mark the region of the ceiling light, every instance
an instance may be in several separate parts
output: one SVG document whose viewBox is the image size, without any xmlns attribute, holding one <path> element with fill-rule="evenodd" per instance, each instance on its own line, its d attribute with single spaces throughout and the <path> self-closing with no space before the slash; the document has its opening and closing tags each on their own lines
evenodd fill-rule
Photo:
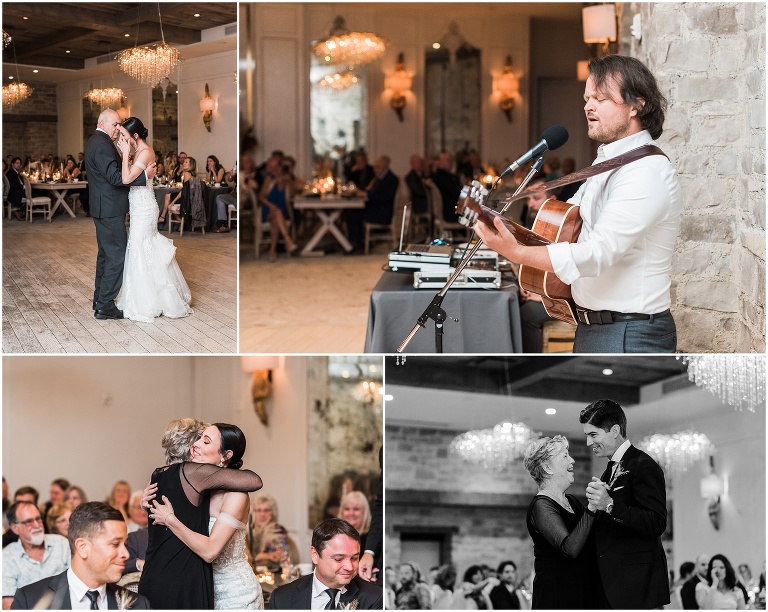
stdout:
<svg viewBox="0 0 768 612">
<path fill-rule="evenodd" d="M 690 430 L 676 433 L 671 435 L 656 433 L 643 439 L 638 442 L 638 447 L 644 450 L 653 457 L 662 468 L 669 474 L 679 475 L 691 468 L 695 463 L 709 456 L 716 450 L 713 444 L 705 434 Z"/>
<path fill-rule="evenodd" d="M 23 20 L 28 20 L 29 18 L 25 16 L 26 17 L 22 17 Z"/>
<path fill-rule="evenodd" d="M 541 434 L 532 430 L 529 426 L 524 423 L 503 422 L 496 425 L 493 429 L 471 430 L 454 437 L 449 446 L 450 451 L 460 456 L 463 460 L 483 467 L 501 471 L 509 465 L 523 456 L 528 445 L 532 442 L 538 440 Z"/>
<path fill-rule="evenodd" d="M 66 51 L 64 52 L 68 54 L 72 52 L 70 50 L 66 50 Z"/>
<path fill-rule="evenodd" d="M 440 49 L 440 43 L 437 42 L 432 44 L 432 48 L 436 50 Z"/>
<path fill-rule="evenodd" d="M 753 412 L 758 407 L 765 406 L 765 355 L 688 355 L 681 358 L 683 363 L 688 365 L 689 380 L 720 398 L 722 402 L 741 410 L 745 408 Z"/>
<path fill-rule="evenodd" d="M 118 64 L 121 70 L 144 85 L 154 88 L 176 68 L 183 60 L 179 51 L 165 42 L 162 26 L 162 19 L 160 11 L 160 5 L 158 2 L 158 15 L 162 42 L 151 47 L 145 46 L 122 50 L 117 56 Z"/>
<path fill-rule="evenodd" d="M 385 52 L 385 44 L 383 39 L 374 33 L 351 31 L 347 27 L 343 17 L 337 16 L 327 38 L 316 43 L 311 47 L 313 54 L 327 64 L 340 65 L 351 67 L 359 67 L 378 59 Z"/>
<path fill-rule="evenodd" d="M 199 13 L 195 13 L 193 16 L 197 18 L 198 17 L 200 17 L 200 14 Z"/>
<path fill-rule="evenodd" d="M 385 394 L 384 396 L 384 400 L 387 401 L 393 401 L 394 397 L 393 396 L 389 394 Z"/>
<path fill-rule="evenodd" d="M 602 374 L 608 376 L 612 375 L 613 374 L 613 370 L 609 368 L 606 368 L 602 370 Z"/>
<path fill-rule="evenodd" d="M 102 109 L 115 106 L 122 102 L 122 99 L 125 95 L 122 89 L 113 87 L 111 88 L 92 88 L 83 96 L 88 99 L 91 103 L 97 103 L 100 107 Z"/>
<path fill-rule="evenodd" d="M 33 73 L 37 73 L 40 71 L 37 69 L 33 69 Z"/>
<path fill-rule="evenodd" d="M 126 33 L 125 35 L 124 33 L 124 37 L 130 37 L 130 34 Z"/>
<path fill-rule="evenodd" d="M 544 412 L 548 415 L 553 415 L 557 413 L 556 409 L 552 408 L 547 408 Z"/>
<path fill-rule="evenodd" d="M 9 80 L 13 80 L 14 77 L 11 75 L 8 76 Z"/>
</svg>

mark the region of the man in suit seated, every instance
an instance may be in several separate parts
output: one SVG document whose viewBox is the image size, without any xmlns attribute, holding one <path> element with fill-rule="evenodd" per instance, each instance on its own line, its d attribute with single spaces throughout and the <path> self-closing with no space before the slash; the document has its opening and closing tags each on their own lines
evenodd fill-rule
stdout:
<svg viewBox="0 0 768 612">
<path fill-rule="evenodd" d="M 25 197 L 25 189 L 23 180 L 21 175 L 22 163 L 20 157 L 13 157 L 6 175 L 9 183 L 9 190 L 7 198 L 11 205 L 15 217 L 19 220 L 24 220 L 26 216 L 26 206 L 21 202 Z"/>
<path fill-rule="evenodd" d="M 395 197 L 399 186 L 399 178 L 390 171 L 390 160 L 388 156 L 383 155 L 375 160 L 373 167 L 375 176 L 366 190 L 367 197 L 364 210 L 351 210 L 347 211 L 346 219 L 348 228 L 349 238 L 354 247 L 356 252 L 362 251 L 364 237 L 363 222 L 385 225 L 391 223 L 393 214 Z"/>
<path fill-rule="evenodd" d="M 455 209 L 457 203 L 462 189 L 462 185 L 458 176 L 453 173 L 454 156 L 448 152 L 444 152 L 439 155 L 438 168 L 433 174 L 431 178 L 440 191 L 443 203 L 443 220 L 450 222 L 458 222 L 458 216 Z"/>
<path fill-rule="evenodd" d="M 51 609 L 55 610 L 78 609 L 151 609 L 147 598 L 113 584 L 120 580 L 128 554 L 125 544 L 127 536 L 127 528 L 121 512 L 102 502 L 90 502 L 79 505 L 71 515 L 68 537 L 72 554 L 70 568 L 64 572 L 28 585 L 17 590 L 10 609 Z"/>
<path fill-rule="evenodd" d="M 383 590 L 376 584 L 361 579 L 357 574 L 360 554 L 359 533 L 347 522 L 341 519 L 328 519 L 318 523 L 313 532 L 310 552 L 315 568 L 313 574 L 302 577 L 291 583 L 277 588 L 271 595 L 267 608 L 303 610 L 329 609 L 336 610 L 343 606 L 352 609 L 383 609 Z"/>
</svg>

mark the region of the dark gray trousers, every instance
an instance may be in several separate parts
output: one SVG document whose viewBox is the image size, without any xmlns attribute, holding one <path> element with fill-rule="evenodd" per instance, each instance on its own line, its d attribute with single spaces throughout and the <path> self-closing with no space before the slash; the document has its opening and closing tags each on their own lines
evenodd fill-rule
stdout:
<svg viewBox="0 0 768 612">
<path fill-rule="evenodd" d="M 637 320 L 600 325 L 587 325 L 580 322 L 577 326 L 573 353 L 675 353 L 677 340 L 675 321 L 670 313 L 646 320 Z"/>
<path fill-rule="evenodd" d="M 116 298 L 122 285 L 124 264 L 127 245 L 127 234 L 125 220 L 125 215 L 116 217 L 94 218 L 98 248 L 95 283 L 94 298 L 97 309 L 104 309 Z"/>
</svg>

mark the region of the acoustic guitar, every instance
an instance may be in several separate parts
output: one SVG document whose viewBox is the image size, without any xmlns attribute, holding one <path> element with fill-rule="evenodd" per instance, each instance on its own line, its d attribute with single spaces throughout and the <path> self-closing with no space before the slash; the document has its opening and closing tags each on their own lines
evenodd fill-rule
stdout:
<svg viewBox="0 0 768 612">
<path fill-rule="evenodd" d="M 487 190 L 477 180 L 463 188 L 456 209 L 461 224 L 471 228 L 478 220 L 493 229 L 494 218 L 499 217 L 518 242 L 526 246 L 545 246 L 549 244 L 562 242 L 573 243 L 577 240 L 582 224 L 578 205 L 566 203 L 553 198 L 546 200 L 539 210 L 531 230 L 501 215 L 483 204 L 488 194 Z M 540 295 L 547 314 L 551 317 L 576 325 L 576 306 L 572 298 L 570 286 L 562 282 L 554 273 L 527 266 L 521 266 L 518 274 L 520 286 L 527 290 Z"/>
</svg>

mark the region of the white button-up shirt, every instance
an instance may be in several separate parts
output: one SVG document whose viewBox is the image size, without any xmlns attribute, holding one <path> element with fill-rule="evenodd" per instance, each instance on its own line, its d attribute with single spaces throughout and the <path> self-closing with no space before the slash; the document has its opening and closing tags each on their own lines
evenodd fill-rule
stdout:
<svg viewBox="0 0 768 612">
<path fill-rule="evenodd" d="M 93 590 L 98 591 L 97 605 L 99 609 L 108 609 L 108 603 L 106 599 L 106 584 L 101 585 L 95 589 L 90 589 L 73 571 L 70 566 L 67 572 L 71 604 L 72 610 L 89 610 L 91 605 L 91 601 L 86 595 L 88 591 Z"/>
<path fill-rule="evenodd" d="M 666 157 L 654 154 L 614 170 L 589 178 L 568 202 L 579 204 L 583 225 L 577 242 L 553 244 L 547 247 L 555 273 L 562 281 L 571 285 L 573 298 L 578 305 L 591 310 L 610 310 L 619 312 L 653 314 L 670 308 L 671 264 L 680 224 L 682 201 L 681 188 L 674 168 Z M 644 130 L 612 143 L 600 145 L 594 164 L 616 157 L 642 145 L 655 143 L 649 133 Z"/>
<path fill-rule="evenodd" d="M 45 548 L 42 564 L 31 558 L 24 549 L 20 541 L 13 542 L 4 548 L 2 552 L 2 597 L 13 597 L 17 589 L 42 579 L 56 575 L 69 568 L 71 559 L 71 552 L 67 539 L 60 535 L 52 534 L 45 534 Z"/>
<path fill-rule="evenodd" d="M 313 573 L 312 589 L 311 608 L 312 610 L 325 609 L 330 600 L 328 593 L 325 592 L 329 587 L 323 584 L 317 577 L 316 573 Z M 346 587 L 342 587 L 336 595 L 336 604 L 337 608 L 339 603 L 341 594 L 346 593 Z"/>
</svg>

